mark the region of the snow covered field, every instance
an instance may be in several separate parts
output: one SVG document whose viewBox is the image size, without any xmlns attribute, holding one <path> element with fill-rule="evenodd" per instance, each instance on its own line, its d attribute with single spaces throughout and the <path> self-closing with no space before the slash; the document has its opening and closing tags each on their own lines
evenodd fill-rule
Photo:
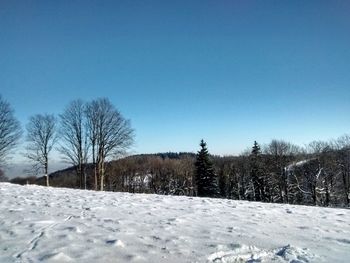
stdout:
<svg viewBox="0 0 350 263">
<path fill-rule="evenodd" d="M 29 186 L 20 186 L 0 182 L 0 262 L 164 262 L 350 262 L 350 210 L 274 204 L 214 199 L 87 191 Z"/>
</svg>

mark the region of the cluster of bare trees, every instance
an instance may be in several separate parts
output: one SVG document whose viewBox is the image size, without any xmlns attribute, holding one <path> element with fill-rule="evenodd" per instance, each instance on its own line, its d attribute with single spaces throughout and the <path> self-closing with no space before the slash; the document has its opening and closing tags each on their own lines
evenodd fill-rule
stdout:
<svg viewBox="0 0 350 263">
<path fill-rule="evenodd" d="M 45 173 L 47 180 L 47 186 L 49 183 L 47 173 L 47 153 L 51 150 L 56 138 L 60 138 L 58 150 L 63 155 L 65 160 L 76 168 L 78 187 L 86 189 L 86 166 L 89 161 L 92 161 L 94 168 L 94 186 L 95 190 L 104 190 L 105 181 L 105 162 L 111 157 L 115 157 L 125 152 L 133 143 L 133 130 L 131 127 L 130 121 L 125 119 L 121 114 L 111 103 L 107 98 L 100 98 L 87 103 L 77 100 L 71 102 L 59 116 L 58 128 L 55 130 L 55 117 L 47 115 L 40 119 L 43 126 L 35 126 L 35 132 L 29 128 L 33 126 L 33 119 L 30 119 L 30 124 L 27 126 L 28 136 L 34 134 L 37 136 L 26 137 L 29 142 L 36 142 L 43 147 L 41 151 L 35 151 L 29 149 L 30 153 L 38 159 L 30 158 L 40 164 L 44 163 L 37 161 L 41 159 L 45 159 Z M 46 127 L 45 120 L 50 123 L 51 129 L 42 129 L 42 127 Z M 40 139 L 44 137 L 47 141 Z M 41 131 L 45 136 L 40 135 Z"/>
<path fill-rule="evenodd" d="M 260 149 L 256 150 L 255 144 L 252 151 L 235 158 L 219 158 L 215 161 L 219 175 L 219 183 L 222 196 L 229 198 L 269 202 L 331 206 L 349 206 L 350 188 L 350 136 L 343 136 L 335 140 L 327 142 L 315 141 L 302 148 L 281 140 L 274 140 Z"/>
<path fill-rule="evenodd" d="M 95 189 L 99 186 L 100 190 L 104 190 L 105 172 L 105 167 L 106 159 L 112 156 L 117 156 L 122 154 L 130 147 L 133 142 L 133 129 L 131 128 L 130 121 L 123 118 L 122 116 L 107 99 L 102 99 L 98 100 L 95 100 L 87 104 L 86 109 L 87 131 L 87 135 L 91 146 L 92 156 L 92 160 L 94 167 Z"/>
<path fill-rule="evenodd" d="M 158 155 L 144 155 L 132 156 L 115 161 L 109 164 L 107 172 L 107 186 L 106 190 L 115 191 L 124 191 L 129 192 L 166 194 L 179 195 L 194 195 L 195 185 L 193 171 L 194 167 L 193 162 L 193 155 L 189 154 L 181 154 L 174 158 L 162 157 Z"/>
<path fill-rule="evenodd" d="M 256 141 L 252 148 L 239 156 L 228 156 L 224 157 L 216 156 L 211 156 L 218 179 L 218 183 L 221 197 L 233 199 L 268 202 L 330 206 L 349 206 L 350 188 L 350 136 L 343 136 L 335 140 L 327 142 L 315 141 L 304 147 L 300 147 L 281 140 L 273 140 L 268 144 L 261 147 Z M 140 192 L 182 195 L 196 195 L 195 166 L 196 156 L 192 154 L 177 155 L 173 153 L 165 154 L 132 156 L 108 163 L 106 175 L 106 190 L 115 191 Z"/>
<path fill-rule="evenodd" d="M 99 98 L 86 103 L 79 100 L 72 101 L 57 118 L 51 114 L 38 114 L 30 117 L 26 127 L 26 151 L 25 155 L 33 164 L 33 170 L 37 173 L 43 172 L 46 178 L 46 185 L 49 186 L 49 174 L 48 176 L 50 154 L 54 148 L 58 149 L 65 161 L 76 167 L 77 181 L 77 185 L 81 188 L 86 188 L 86 177 L 85 168 L 88 162 L 92 162 L 94 166 L 95 189 L 104 190 L 105 181 L 105 165 L 106 161 L 123 153 L 132 145 L 133 141 L 134 133 L 129 120 L 126 120 L 107 98 Z M 20 139 L 22 132 L 20 125 L 14 116 L 13 111 L 9 104 L 0 97 L 0 165 L 4 162 Z"/>
</svg>

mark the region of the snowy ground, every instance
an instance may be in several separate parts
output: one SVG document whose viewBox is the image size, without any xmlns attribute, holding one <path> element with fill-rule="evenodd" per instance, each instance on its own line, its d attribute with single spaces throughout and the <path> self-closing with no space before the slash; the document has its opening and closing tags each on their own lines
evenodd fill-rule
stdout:
<svg viewBox="0 0 350 263">
<path fill-rule="evenodd" d="M 0 262 L 170 262 L 346 262 L 350 262 L 350 210 L 273 204 L 215 199 L 87 191 L 51 188 L 36 186 L 22 186 L 0 183 Z"/>
</svg>

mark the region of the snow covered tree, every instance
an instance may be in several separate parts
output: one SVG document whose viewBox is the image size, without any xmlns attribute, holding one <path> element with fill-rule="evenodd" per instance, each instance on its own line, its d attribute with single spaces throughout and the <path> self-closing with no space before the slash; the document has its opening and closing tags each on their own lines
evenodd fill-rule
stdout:
<svg viewBox="0 0 350 263">
<path fill-rule="evenodd" d="M 14 113 L 9 103 L 2 99 L 0 94 L 0 166 L 5 162 L 6 158 L 16 145 L 19 140 L 21 136 L 22 132 L 20 125 L 16 118 L 14 117 Z"/>
<path fill-rule="evenodd" d="M 198 151 L 196 160 L 195 165 L 196 170 L 195 172 L 197 187 L 197 195 L 203 197 L 215 197 L 219 196 L 218 178 L 214 170 L 213 165 L 210 159 L 206 144 L 202 139 L 199 147 L 201 147 L 200 151 Z"/>
<path fill-rule="evenodd" d="M 338 171 L 339 177 L 337 181 L 339 181 L 339 187 L 338 191 L 345 203 L 344 204 L 348 207 L 350 207 L 350 135 L 346 135 L 339 137 L 336 143 L 337 155 L 337 161 Z"/>
<path fill-rule="evenodd" d="M 289 164 L 295 160 L 295 155 L 299 153 L 300 149 L 296 146 L 288 142 L 281 140 L 277 140 L 273 139 L 265 148 L 264 153 L 269 157 L 268 168 L 270 172 L 270 180 L 273 180 L 268 184 L 273 187 L 271 190 L 272 200 L 279 202 L 289 203 L 289 195 L 290 197 L 289 189 L 290 187 L 289 182 L 289 178 L 287 173 L 286 168 Z"/>
</svg>

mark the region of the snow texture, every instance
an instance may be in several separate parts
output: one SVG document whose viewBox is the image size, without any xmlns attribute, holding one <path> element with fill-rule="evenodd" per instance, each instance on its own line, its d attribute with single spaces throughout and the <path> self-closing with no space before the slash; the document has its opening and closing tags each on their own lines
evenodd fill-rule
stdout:
<svg viewBox="0 0 350 263">
<path fill-rule="evenodd" d="M 89 191 L 43 187 L 31 185 L 21 186 L 0 182 L 0 262 L 179 262 L 291 262 L 295 263 L 314 262 L 350 262 L 350 210 L 262 203 L 221 199 L 198 198 L 137 194 Z"/>
</svg>

